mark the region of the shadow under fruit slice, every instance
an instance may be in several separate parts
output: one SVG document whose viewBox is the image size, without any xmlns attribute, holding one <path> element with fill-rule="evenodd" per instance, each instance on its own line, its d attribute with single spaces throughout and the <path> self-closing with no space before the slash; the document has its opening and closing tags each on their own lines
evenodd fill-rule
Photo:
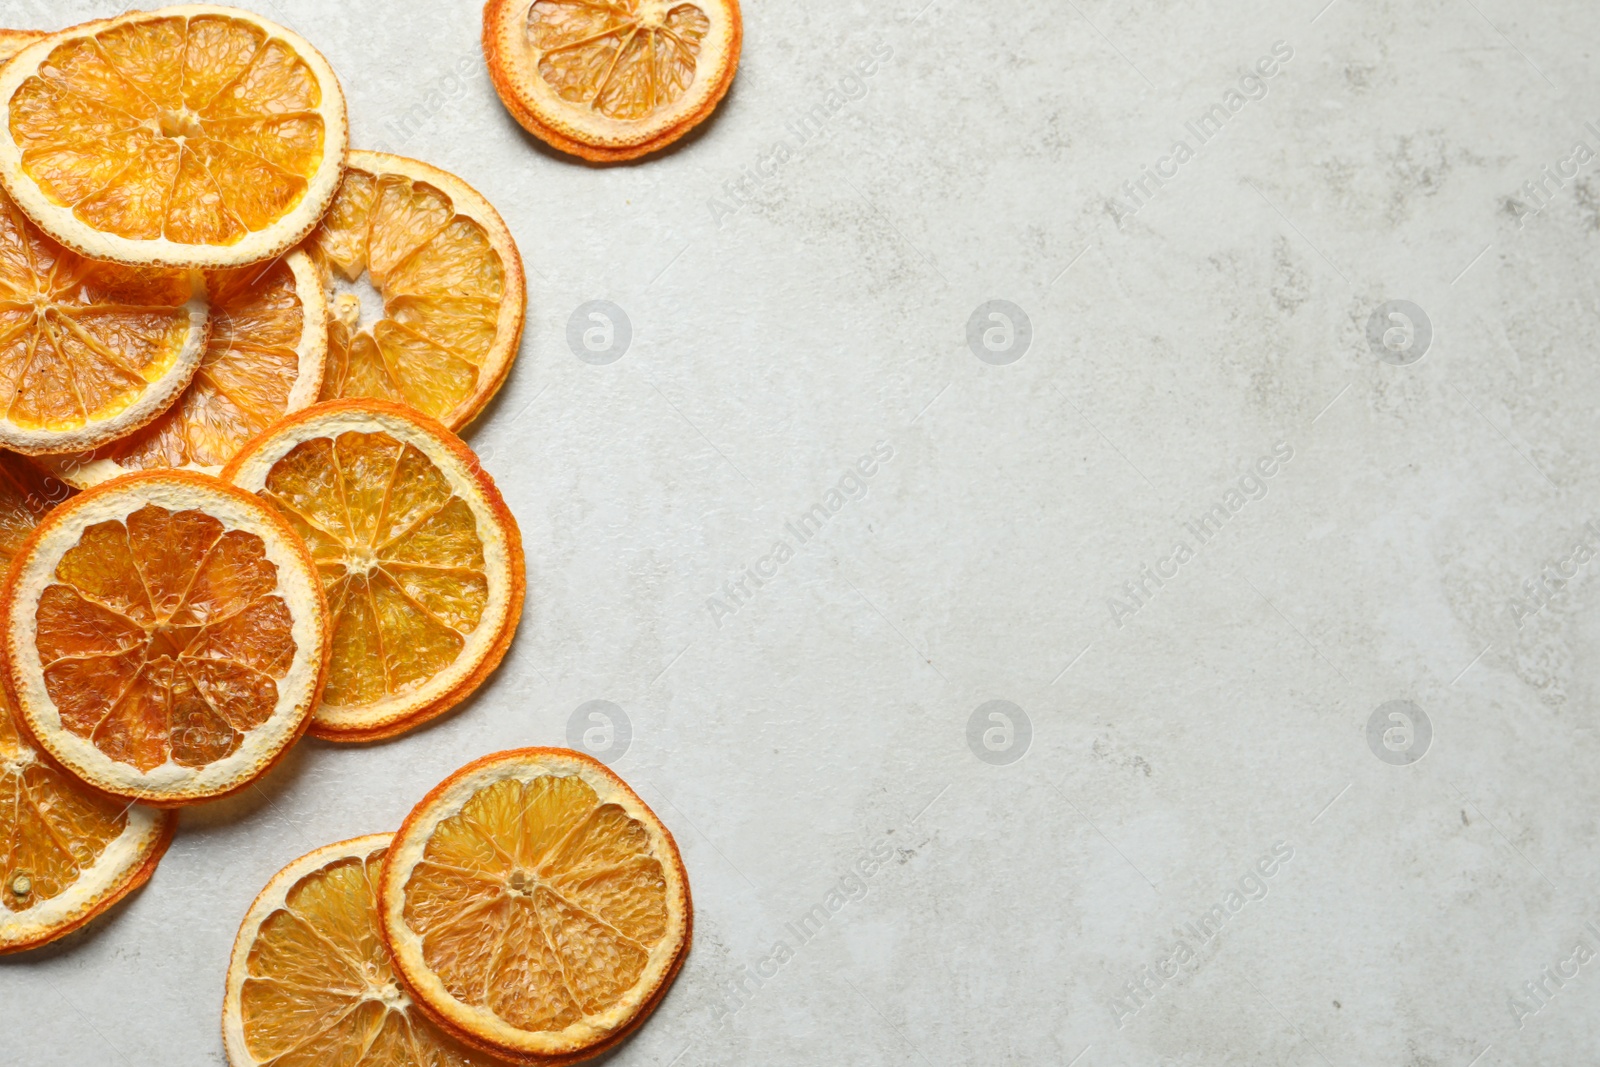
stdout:
<svg viewBox="0 0 1600 1067">
<path fill-rule="evenodd" d="M 339 182 L 347 140 L 345 102 L 338 81 L 324 58 L 303 37 L 244 10 L 210 5 L 188 5 L 101 19 L 55 33 L 23 48 L 0 69 L 0 181 L 26 214 L 58 242 L 94 258 L 144 266 L 228 267 L 269 260 L 301 241 L 325 211 Z"/>
<path fill-rule="evenodd" d="M 327 610 L 310 556 L 290 525 L 253 497 L 205 474 L 175 471 L 127 475 L 74 497 L 48 514 L 13 562 L 0 607 L 7 653 L 5 682 L 31 740 L 79 778 L 105 792 L 161 806 L 188 804 L 237 791 L 264 774 L 302 732 L 319 697 L 328 649 Z"/>
<path fill-rule="evenodd" d="M 524 319 L 526 288 L 519 251 L 501 217 L 483 197 L 457 177 L 418 161 L 376 152 L 351 151 L 343 183 L 328 214 L 305 245 L 321 268 L 331 310 L 328 367 L 322 386 L 322 400 L 362 396 L 408 404 L 456 432 L 477 415 L 502 384 L 517 353 Z"/>
<path fill-rule="evenodd" d="M 504 104 L 524 128 L 553 147 L 597 163 L 627 160 L 658 150 L 679 139 L 710 115 L 727 91 L 737 69 L 742 39 L 742 19 L 738 0 L 498 0 L 489 0 L 484 13 L 483 46 L 491 77 Z"/>
<path fill-rule="evenodd" d="M 85 259 L 42 234 L 6 195 L 0 192 L 0 446 L 31 454 L 80 451 L 125 435 L 157 418 L 189 383 L 202 359 L 208 331 L 207 301 L 185 272 L 136 269 Z"/>
<path fill-rule="evenodd" d="M 305 408 L 317 400 L 326 363 L 329 324 L 321 280 L 309 256 L 299 250 L 270 263 L 203 273 L 211 311 L 211 332 L 197 372 L 174 404 L 142 428 L 88 453 L 39 456 L 37 462 L 61 480 L 81 489 L 136 470 L 178 468 L 216 473 L 251 439 L 288 413 Z"/>
<path fill-rule="evenodd" d="M 223 477 L 277 509 L 306 540 L 324 586 L 331 616 L 332 652 L 327 684 L 310 729 L 314 736 L 330 740 L 367 741 L 395 735 L 442 714 L 475 690 L 503 658 L 520 616 L 525 584 L 523 550 L 517 525 L 490 477 L 460 440 L 434 421 L 400 405 L 370 400 L 342 400 L 320 404 L 287 418 L 245 448 L 225 469 Z"/>
<path fill-rule="evenodd" d="M 382 860 L 392 835 L 378 834 L 326 846 L 296 860 L 274 876 L 253 903 L 240 926 L 228 970 L 223 1013 L 224 1042 L 231 1067 L 320 1067 L 326 1063 L 367 1067 L 495 1067 L 496 1061 L 465 1049 L 434 1026 L 412 1002 L 394 974 L 377 929 L 377 887 Z"/>
<path fill-rule="evenodd" d="M 549 1064 L 574 1062 L 605 1051 L 627 1037 L 657 1005 L 685 958 L 691 940 L 693 911 L 686 874 L 673 838 L 652 811 L 621 779 L 593 758 L 565 749 L 536 748 L 503 752 L 474 761 L 445 780 L 415 807 L 394 837 L 384 864 L 380 895 L 382 933 L 397 969 L 416 1002 L 447 1030 L 469 1044 L 515 1062 Z"/>
</svg>

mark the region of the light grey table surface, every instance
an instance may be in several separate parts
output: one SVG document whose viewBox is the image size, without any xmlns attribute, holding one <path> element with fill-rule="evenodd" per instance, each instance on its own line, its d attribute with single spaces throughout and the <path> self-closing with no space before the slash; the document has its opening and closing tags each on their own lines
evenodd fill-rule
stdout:
<svg viewBox="0 0 1600 1067">
<path fill-rule="evenodd" d="M 579 705 L 608 700 L 625 712 L 632 740 L 608 755 L 678 835 L 698 905 L 695 949 L 672 993 L 616 1064 L 996 1064 L 1478 1067 L 1592 1061 L 1600 1019 L 1596 708 L 1600 697 L 1600 374 L 1592 342 L 1600 293 L 1600 7 L 1583 0 L 1243 0 L 918 0 L 747 4 L 742 71 L 704 134 L 645 164 L 592 170 L 542 149 L 510 121 L 483 75 L 474 2 L 257 1 L 322 48 L 345 80 L 355 145 L 412 154 L 464 176 L 505 214 L 529 267 L 529 329 L 504 394 L 466 435 L 503 488 L 527 542 L 529 601 L 507 663 L 461 713 L 403 740 L 356 750 L 309 742 L 244 799 L 190 811 L 151 885 L 82 937 L 0 964 L 0 1063 L 216 1066 L 222 975 L 239 917 L 275 870 L 318 844 L 394 827 L 423 791 L 467 759 L 508 746 L 564 743 Z M 568 323 L 592 299 L 621 308 L 632 340 L 613 363 L 576 358 Z M 0 0 L 0 24 L 58 26 L 120 8 L 91 0 Z M 789 527 L 816 504 L 827 521 L 805 542 Z"/>
</svg>

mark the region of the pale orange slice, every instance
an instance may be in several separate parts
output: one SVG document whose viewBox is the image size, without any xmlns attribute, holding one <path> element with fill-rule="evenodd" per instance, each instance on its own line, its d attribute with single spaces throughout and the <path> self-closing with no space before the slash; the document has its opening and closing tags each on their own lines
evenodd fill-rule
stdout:
<svg viewBox="0 0 1600 1067">
<path fill-rule="evenodd" d="M 327 307 L 319 274 L 307 254 L 297 251 L 271 263 L 204 273 L 211 311 L 211 333 L 197 373 L 174 405 L 142 429 L 89 453 L 38 457 L 38 462 L 61 480 L 83 489 L 136 469 L 180 468 L 216 473 L 249 441 L 282 417 L 316 402 L 326 365 L 328 333 Z"/>
<path fill-rule="evenodd" d="M 0 63 L 6 62 L 28 45 L 48 35 L 42 31 L 0 29 Z"/>
<path fill-rule="evenodd" d="M 35 747 L 22 737 L 12 720 L 12 709 L 0 700 L 0 954 L 38 947 L 81 927 L 147 881 L 171 841 L 175 815 L 100 794 L 45 761 Z"/>
<path fill-rule="evenodd" d="M 454 1036 L 496 1055 L 527 1063 L 569 1062 L 596 1054 L 623 1039 L 653 1010 L 684 960 L 691 938 L 693 913 L 686 872 L 671 834 L 637 795 L 608 768 L 587 756 L 565 749 L 533 748 L 488 755 L 453 774 L 425 797 L 397 832 L 385 861 L 380 892 L 381 929 L 397 970 L 421 1007 Z"/>
<path fill-rule="evenodd" d="M 92 261 L 66 250 L 43 234 L 0 192 L 0 445 L 29 454 L 82 450 L 125 435 L 155 419 L 187 385 L 200 363 L 207 339 L 208 311 L 204 293 L 181 271 L 143 270 Z"/>
<path fill-rule="evenodd" d="M 676 141 L 708 117 L 726 93 L 737 69 L 742 40 L 742 19 L 738 0 L 488 0 L 484 14 L 483 46 L 491 77 L 505 106 L 526 130 L 558 149 L 594 162 L 623 161 L 656 151 Z"/>
<path fill-rule="evenodd" d="M 163 806 L 191 803 L 243 789 L 268 770 L 302 732 L 319 697 L 328 649 L 327 610 L 313 563 L 292 527 L 257 499 L 203 473 L 168 471 L 128 475 L 76 496 L 49 513 L 13 562 L 0 608 L 7 653 L 5 683 L 33 740 L 61 765 L 102 791 Z"/>
<path fill-rule="evenodd" d="M 351 151 L 346 178 L 327 216 L 307 244 L 323 268 L 333 314 L 328 370 L 323 383 L 322 399 L 364 396 L 404 403 L 459 431 L 500 388 L 517 353 L 524 319 L 526 288 L 519 251 L 501 217 L 485 199 L 459 178 L 417 161 L 375 152 Z"/>
<path fill-rule="evenodd" d="M 435 1027 L 410 999 L 395 976 L 378 932 L 377 891 L 381 865 L 392 834 L 377 834 L 326 846 L 298 859 L 276 874 L 255 900 L 241 924 L 228 969 L 223 1014 L 224 1043 L 231 1067 L 496 1067 L 496 1062 L 466 1049 Z"/>
<path fill-rule="evenodd" d="M 0 131 L 0 181 L 30 218 L 60 243 L 95 258 L 139 265 L 230 267 L 273 258 L 301 240 L 319 220 L 338 187 L 347 140 L 344 96 L 331 67 L 311 45 L 291 31 L 241 9 L 188 4 L 92 22 L 53 34 L 24 48 L 0 70 L 0 96 L 8 116 Z"/>
<path fill-rule="evenodd" d="M 275 506 L 306 540 L 323 581 L 332 617 L 332 658 L 326 687 L 310 730 L 328 740 L 369 741 L 400 733 L 444 713 L 476 689 L 502 660 L 520 618 L 525 582 L 521 535 L 496 486 L 469 449 L 440 425 L 403 406 L 365 399 L 323 403 L 289 417 L 247 447 L 224 471 L 224 478 Z"/>
</svg>

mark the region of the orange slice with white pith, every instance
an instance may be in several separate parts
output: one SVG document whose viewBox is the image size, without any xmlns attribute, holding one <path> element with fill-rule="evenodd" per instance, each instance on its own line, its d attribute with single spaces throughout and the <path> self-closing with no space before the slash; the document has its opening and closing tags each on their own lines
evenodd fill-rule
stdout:
<svg viewBox="0 0 1600 1067">
<path fill-rule="evenodd" d="M 209 306 L 202 288 L 185 271 L 130 268 L 83 258 L 44 235 L 4 194 L 0 192 L 0 446 L 30 454 L 84 450 L 126 435 L 158 417 L 193 378 L 204 352 L 209 330 Z"/>
<path fill-rule="evenodd" d="M 725 95 L 737 69 L 742 39 L 742 18 L 738 0 L 489 0 L 484 9 L 483 46 L 492 80 L 505 106 L 526 130 L 556 148 L 593 162 L 624 161 L 667 147 L 706 119 Z"/>
<path fill-rule="evenodd" d="M 591 757 L 565 749 L 532 748 L 487 755 L 448 777 L 414 808 L 394 837 L 385 859 L 379 896 L 381 928 L 391 959 L 414 1000 L 442 1027 L 473 1046 L 518 1063 L 560 1064 L 595 1056 L 625 1039 L 656 1008 L 682 965 L 692 938 L 693 911 L 686 872 L 671 833 L 619 776 Z"/>
<path fill-rule="evenodd" d="M 0 604 L 6 655 L 5 685 L 32 740 L 58 763 L 98 790 L 161 806 L 175 806 L 235 793 L 266 772 L 301 734 L 320 695 L 328 651 L 327 609 L 311 558 L 292 527 L 258 499 L 207 475 L 179 470 L 127 475 L 73 497 L 48 514 L 13 561 Z"/>
<path fill-rule="evenodd" d="M 320 275 L 308 254 L 296 251 L 266 264 L 203 273 L 211 314 L 211 332 L 194 377 L 173 405 L 142 428 L 89 453 L 40 456 L 36 462 L 66 483 L 84 489 L 122 474 L 148 469 L 179 468 L 216 473 L 248 442 L 279 419 L 316 402 L 326 365 L 328 317 Z"/>
<path fill-rule="evenodd" d="M 328 369 L 322 384 L 322 399 L 367 397 L 407 404 L 457 431 L 470 421 L 500 388 L 517 353 L 524 321 L 526 288 L 520 254 L 501 216 L 481 195 L 456 176 L 417 161 L 381 153 L 352 150 L 344 182 L 328 214 L 306 245 L 322 269 L 331 311 Z"/>
<path fill-rule="evenodd" d="M 275 875 L 255 900 L 240 926 L 228 969 L 223 1014 L 224 1043 L 231 1067 L 310 1067 L 333 1063 L 345 1067 L 495 1067 L 498 1062 L 466 1049 L 439 1030 L 411 1000 L 396 977 L 377 930 L 377 890 L 383 858 L 392 835 L 378 834 L 326 846 L 299 858 Z"/>
<path fill-rule="evenodd" d="M 287 418 L 252 443 L 224 469 L 223 477 L 277 509 L 305 539 L 323 583 L 331 613 L 332 653 L 327 685 L 310 731 L 329 740 L 364 741 L 392 736 L 441 715 L 478 688 L 504 657 L 520 616 L 524 591 L 524 558 L 519 530 L 499 491 L 468 448 L 439 424 L 401 405 L 366 399 L 323 403 Z"/>
<path fill-rule="evenodd" d="M 284 252 L 311 231 L 328 206 L 340 181 L 347 138 L 344 96 L 326 59 L 299 35 L 245 10 L 209 5 L 183 5 L 84 23 L 27 45 L 0 69 L 0 98 L 7 119 L 0 126 L 0 181 L 26 214 L 54 239 L 86 256 L 130 264 L 219 268 L 263 261 Z"/>
</svg>

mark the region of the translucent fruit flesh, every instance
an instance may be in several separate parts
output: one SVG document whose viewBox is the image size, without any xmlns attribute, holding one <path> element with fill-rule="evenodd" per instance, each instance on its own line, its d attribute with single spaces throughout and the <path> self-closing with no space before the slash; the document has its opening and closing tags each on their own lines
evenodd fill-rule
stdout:
<svg viewBox="0 0 1600 1067">
<path fill-rule="evenodd" d="M 451 415 L 479 390 L 481 369 L 495 341 L 506 275 L 502 259 L 481 224 L 456 212 L 449 196 L 434 187 L 398 174 L 376 175 L 352 168 L 310 244 L 331 281 L 368 283 L 380 292 L 385 314 L 375 322 L 362 323 L 359 298 L 347 293 L 334 300 L 327 369 L 321 400 L 364 395 L 407 404 L 455 428 L 465 420 Z"/>
<path fill-rule="evenodd" d="M 69 488 L 54 478 L 48 477 L 26 460 L 13 453 L 0 451 L 0 568 L 8 567 L 26 539 L 50 508 L 70 494 Z"/>
<path fill-rule="evenodd" d="M 28 430 L 70 431 L 111 418 L 135 403 L 180 360 L 189 334 L 191 285 L 183 272 L 133 269 L 89 260 L 68 251 L 40 233 L 4 194 L 0 194 L 0 407 L 6 421 Z"/>
<path fill-rule="evenodd" d="M 217 467 L 229 461 L 247 442 L 285 414 L 290 394 L 300 374 L 299 345 L 305 316 L 290 267 L 280 259 L 265 270 L 258 266 L 206 272 L 206 285 L 211 304 L 211 333 L 198 370 L 175 406 L 142 429 L 97 451 L 94 456 L 113 460 L 126 469 L 196 466 Z"/>
<path fill-rule="evenodd" d="M 404 923 L 421 938 L 423 959 L 458 1001 L 488 1011 L 521 1031 L 555 1031 L 611 1007 L 639 982 L 652 948 L 668 929 L 667 883 L 645 828 L 615 804 L 603 803 L 579 777 L 545 774 L 526 782 L 503 780 L 486 787 L 435 828 L 404 889 Z"/>
<path fill-rule="evenodd" d="M 231 245 L 283 218 L 302 200 L 323 159 L 325 132 L 318 81 L 302 57 L 246 20 L 214 15 L 149 19 L 113 26 L 92 37 L 74 38 L 58 46 L 11 97 L 9 127 L 21 153 L 21 168 L 54 204 L 71 207 L 74 217 L 94 230 L 136 240 L 166 239 L 186 244 Z"/>
<path fill-rule="evenodd" d="M 490 595 L 483 550 L 474 512 L 452 489 L 442 473 L 420 450 L 385 433 L 346 432 L 334 438 L 318 437 L 300 443 L 271 468 L 260 495 L 277 506 L 306 541 L 323 583 L 333 624 L 333 651 L 323 702 L 332 707 L 359 707 L 412 691 L 454 663 L 481 619 Z"/>
<path fill-rule="evenodd" d="M 603 4 L 582 0 L 536 0 L 528 12 L 528 40 L 543 53 L 538 64 L 539 74 L 563 100 L 590 108 L 614 120 L 642 120 L 677 101 L 694 82 L 701 42 L 711 27 L 705 12 L 692 4 L 669 5 L 658 0 L 620 0 Z"/>
<path fill-rule="evenodd" d="M 480 1067 L 494 1063 L 457 1047 L 427 1021 L 404 994 L 392 970 L 377 930 L 376 891 L 384 849 L 365 855 L 338 860 L 301 878 L 290 890 L 283 906 L 263 920 L 249 954 L 240 1002 L 245 1041 L 257 1063 L 279 1067 Z"/>
<path fill-rule="evenodd" d="M 23 912 L 64 892 L 96 861 L 108 844 L 123 834 L 127 824 L 127 805 L 84 789 L 76 780 L 48 765 L 19 734 L 11 718 L 11 709 L 0 701 L 0 909 L 14 914 Z"/>
<path fill-rule="evenodd" d="M 65 730 L 88 739 L 109 758 L 147 772 L 170 761 L 185 767 L 203 767 L 236 751 L 247 733 L 269 719 L 278 701 L 277 682 L 287 675 L 296 651 L 289 608 L 275 593 L 277 571 L 258 536 L 240 530 L 226 531 L 219 521 L 199 511 L 171 511 L 148 504 L 125 519 L 90 525 L 57 565 L 54 582 L 42 591 L 37 612 L 37 647 L 48 694 L 59 710 Z"/>
</svg>

